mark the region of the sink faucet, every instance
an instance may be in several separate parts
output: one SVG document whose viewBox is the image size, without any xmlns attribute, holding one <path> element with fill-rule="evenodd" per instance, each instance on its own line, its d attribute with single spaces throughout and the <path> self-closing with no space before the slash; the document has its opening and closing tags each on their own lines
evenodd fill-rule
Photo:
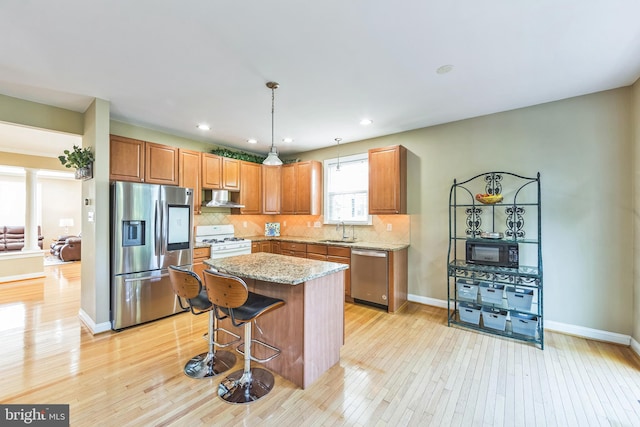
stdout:
<svg viewBox="0 0 640 427">
<path fill-rule="evenodd" d="M 336 227 L 336 231 L 338 231 L 340 227 L 341 225 L 342 227 L 342 239 L 344 240 L 348 239 L 348 237 L 346 233 L 346 230 L 344 221 L 342 221 L 338 223 Z"/>
</svg>

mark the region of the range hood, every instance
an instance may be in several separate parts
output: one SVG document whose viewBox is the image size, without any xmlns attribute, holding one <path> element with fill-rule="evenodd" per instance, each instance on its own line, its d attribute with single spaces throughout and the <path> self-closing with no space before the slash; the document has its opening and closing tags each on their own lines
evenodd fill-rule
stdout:
<svg viewBox="0 0 640 427">
<path fill-rule="evenodd" d="M 211 200 L 205 202 L 205 206 L 208 207 L 238 208 L 243 208 L 246 206 L 230 200 L 229 190 L 211 190 Z M 208 197 L 208 192 L 206 192 Z"/>
</svg>

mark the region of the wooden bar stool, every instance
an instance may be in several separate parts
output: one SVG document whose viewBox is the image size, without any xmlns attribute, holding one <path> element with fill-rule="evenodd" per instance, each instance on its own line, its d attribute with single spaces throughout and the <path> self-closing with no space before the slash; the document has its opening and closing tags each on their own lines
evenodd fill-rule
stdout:
<svg viewBox="0 0 640 427">
<path fill-rule="evenodd" d="M 217 326 L 217 319 L 214 313 L 214 307 L 208 297 L 200 279 L 196 273 L 174 266 L 169 266 L 170 279 L 174 291 L 178 297 L 181 307 L 187 309 L 183 305 L 182 299 L 186 300 L 191 311 L 195 315 L 209 313 L 209 319 L 208 332 L 205 336 L 208 342 L 208 352 L 194 356 L 185 364 L 184 373 L 191 378 L 199 379 L 216 376 L 230 369 L 236 362 L 236 356 L 228 351 L 216 351 L 214 346 L 225 347 L 232 345 L 240 341 L 241 337 Z M 220 331 L 229 334 L 235 339 L 224 345 L 216 341 L 217 335 Z"/>
<path fill-rule="evenodd" d="M 285 304 L 283 300 L 249 292 L 246 284 L 241 278 L 209 270 L 205 270 L 203 274 L 208 297 L 215 307 L 216 318 L 230 317 L 232 324 L 237 327 L 244 325 L 244 343 L 237 347 L 237 351 L 244 355 L 244 368 L 228 375 L 220 384 L 218 390 L 219 397 L 226 402 L 239 404 L 250 403 L 259 399 L 271 391 L 274 384 L 274 378 L 272 373 L 264 369 L 251 367 L 251 360 L 261 363 L 267 362 L 280 354 L 280 350 L 277 348 L 251 337 L 251 322 L 264 314 Z M 267 348 L 274 352 L 268 357 L 260 360 L 252 355 L 250 350 L 253 343 Z"/>
</svg>

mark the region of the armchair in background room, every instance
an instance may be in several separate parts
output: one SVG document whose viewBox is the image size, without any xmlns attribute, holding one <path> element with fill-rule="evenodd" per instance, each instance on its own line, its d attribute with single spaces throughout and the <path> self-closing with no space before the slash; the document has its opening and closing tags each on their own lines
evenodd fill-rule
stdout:
<svg viewBox="0 0 640 427">
<path fill-rule="evenodd" d="M 50 245 L 50 253 L 63 261 L 76 261 L 81 260 L 81 236 L 75 236 L 63 235 L 58 238 L 58 240 Z"/>
</svg>

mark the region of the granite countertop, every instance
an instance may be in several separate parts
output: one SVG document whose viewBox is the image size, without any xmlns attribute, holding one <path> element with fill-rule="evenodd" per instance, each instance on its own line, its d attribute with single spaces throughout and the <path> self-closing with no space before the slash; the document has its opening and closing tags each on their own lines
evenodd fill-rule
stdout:
<svg viewBox="0 0 640 427">
<path fill-rule="evenodd" d="M 240 277 L 277 283 L 295 285 L 344 270 L 349 267 L 345 264 L 335 263 L 275 254 L 259 252 L 245 255 L 241 255 L 218 259 L 206 259 L 204 263 L 220 271 Z"/>
<path fill-rule="evenodd" d="M 294 242 L 312 244 L 322 244 L 326 245 L 339 246 L 362 249 L 380 250 L 391 251 L 396 251 L 408 248 L 410 244 L 398 244 L 360 241 L 348 242 L 336 241 L 328 242 L 323 239 L 292 236 L 282 236 L 276 237 L 270 236 L 256 235 L 254 236 L 245 236 L 244 238 L 253 241 L 263 241 L 268 240 Z"/>
</svg>

